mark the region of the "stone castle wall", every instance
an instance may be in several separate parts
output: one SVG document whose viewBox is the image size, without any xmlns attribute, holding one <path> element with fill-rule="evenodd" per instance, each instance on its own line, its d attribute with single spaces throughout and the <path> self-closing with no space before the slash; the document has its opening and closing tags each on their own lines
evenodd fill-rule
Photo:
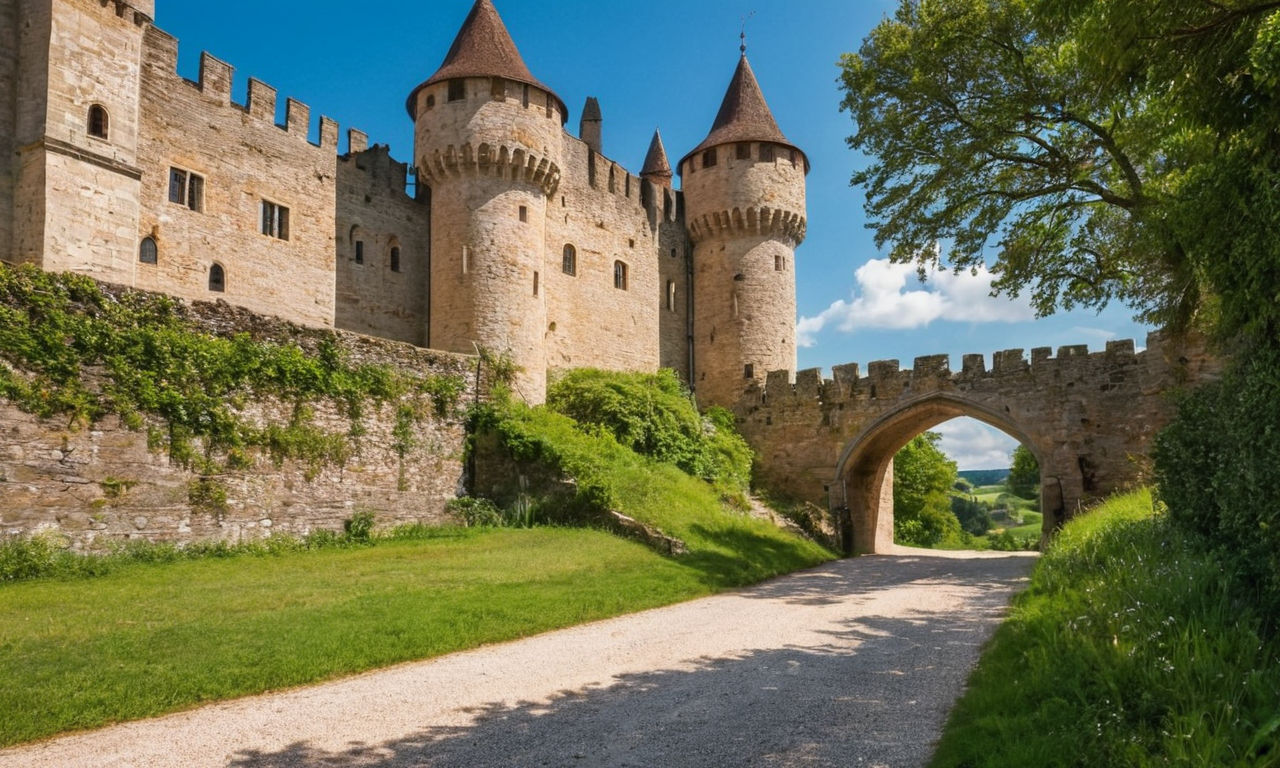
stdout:
<svg viewBox="0 0 1280 768">
<path fill-rule="evenodd" d="M 17 16 L 17 0 L 0 0 L 0 261 L 12 261 L 14 195 L 16 146 L 15 141 L 17 106 L 16 102 L 18 69 L 18 44 L 19 34 Z"/>
<path fill-rule="evenodd" d="M 337 165 L 337 242 L 335 326 L 344 329 L 426 347 L 430 254 L 430 209 L 424 194 L 412 197 L 406 193 L 407 165 L 393 161 L 385 144 L 365 151 L 363 134 L 351 132 L 350 153 L 340 158 Z M 399 251 L 399 270 L 393 269 L 392 249 Z M 357 263 L 356 243 L 362 243 L 363 263 Z"/>
<path fill-rule="evenodd" d="M 332 326 L 334 321 L 335 215 L 338 126 L 322 117 L 319 146 L 309 143 L 310 109 L 290 98 L 284 127 L 276 126 L 277 96 L 273 88 L 251 80 L 246 106 L 231 103 L 232 68 L 206 53 L 202 56 L 198 83 L 177 75 L 178 40 L 153 27 L 147 28 L 142 79 L 142 215 L 133 236 L 130 262 L 138 267 L 131 285 L 191 299 L 220 298 L 255 311 L 317 326 Z M 203 205 L 200 211 L 169 199 L 171 168 L 203 177 Z M 288 240 L 262 234 L 262 208 L 264 200 L 289 208 Z M 147 235 L 156 239 L 159 256 L 156 265 L 138 264 L 137 243 Z M 210 292 L 209 271 L 216 262 L 225 270 L 225 293 Z"/>
<path fill-rule="evenodd" d="M 467 387 L 458 406 L 444 417 L 430 416 L 412 425 L 404 457 L 396 448 L 397 403 L 367 408 L 361 418 L 362 435 L 348 439 L 353 452 L 340 466 L 288 460 L 278 465 L 265 452 L 253 453 L 251 467 L 205 478 L 171 461 L 165 452 L 148 447 L 147 427 L 132 431 L 112 416 L 88 428 L 69 428 L 65 420 L 41 420 L 0 400 L 0 535 L 51 531 L 66 537 L 77 550 L 136 539 L 182 542 L 196 540 L 246 541 L 278 532 L 300 535 L 319 529 L 342 531 L 342 522 L 361 510 L 375 513 L 379 528 L 404 523 L 439 524 L 448 520 L 444 505 L 462 489 L 465 430 L 462 410 L 475 396 L 475 360 L 343 332 L 332 336 L 216 304 L 193 304 L 189 309 L 209 330 L 221 334 L 245 332 L 260 340 L 293 341 L 311 349 L 324 337 L 334 338 L 352 362 L 387 364 L 420 374 L 431 373 L 464 377 Z M 294 404 L 268 401 L 247 404 L 242 414 L 259 422 L 288 423 Z M 330 404 L 315 403 L 315 425 L 330 432 L 350 433 L 351 421 Z M 225 504 L 201 493 L 202 483 L 225 494 Z"/>
<path fill-rule="evenodd" d="M 892 541 L 892 504 L 885 505 L 893 455 L 914 436 L 949 419 L 968 415 L 1000 428 L 1027 446 L 1040 461 L 1046 533 L 1083 506 L 1142 479 L 1154 435 L 1173 417 L 1173 391 L 1217 376 L 1218 363 L 1197 340 L 1175 344 L 1153 333 L 1144 351 L 1136 354 L 1133 341 L 1108 343 L 1106 351 L 1091 353 L 1084 346 L 1033 349 L 1029 363 L 1020 349 L 997 352 L 989 371 L 982 355 L 964 355 L 962 371 L 952 373 L 947 356 L 918 357 L 912 370 L 900 370 L 897 361 L 872 362 L 864 377 L 856 364 L 835 367 L 832 379 L 824 379 L 817 368 L 798 372 L 792 385 L 789 371 L 770 372 L 764 386 L 753 385 L 736 407 L 741 431 L 758 453 L 758 470 L 764 485 L 816 503 L 850 509 L 856 551 L 877 551 Z"/>
</svg>

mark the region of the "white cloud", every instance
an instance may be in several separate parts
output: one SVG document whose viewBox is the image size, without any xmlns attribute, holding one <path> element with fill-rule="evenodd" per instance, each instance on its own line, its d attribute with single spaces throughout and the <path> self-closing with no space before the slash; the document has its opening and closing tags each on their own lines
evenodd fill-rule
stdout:
<svg viewBox="0 0 1280 768">
<path fill-rule="evenodd" d="M 867 262 L 855 272 L 855 285 L 850 301 L 839 300 L 815 317 L 802 317 L 797 324 L 797 337 L 800 347 L 810 347 L 816 343 L 816 334 L 829 326 L 847 334 L 866 329 L 887 329 L 900 330 L 924 327 L 935 321 L 978 323 L 1019 322 L 1034 319 L 1034 312 L 1025 298 L 992 297 L 990 293 L 993 276 L 983 267 L 975 273 L 966 271 L 956 274 L 948 270 L 928 271 L 924 285 L 918 282 L 915 265 L 892 263 L 886 259 L 876 259 Z"/>
<path fill-rule="evenodd" d="M 944 423 L 931 430 L 943 435 L 938 445 L 946 455 L 957 463 L 959 469 L 1005 469 L 1011 465 L 1011 454 L 1020 441 L 1000 430 L 971 418 L 959 418 Z"/>
<path fill-rule="evenodd" d="M 1113 340 L 1117 337 L 1117 332 L 1105 329 L 1081 326 L 1075 326 L 1069 331 L 1073 336 L 1077 338 L 1081 337 L 1102 342 Z"/>
</svg>

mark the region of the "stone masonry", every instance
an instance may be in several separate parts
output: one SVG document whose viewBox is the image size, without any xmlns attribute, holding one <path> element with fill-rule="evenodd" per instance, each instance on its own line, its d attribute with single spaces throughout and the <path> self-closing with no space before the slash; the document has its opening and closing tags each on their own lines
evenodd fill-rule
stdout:
<svg viewBox="0 0 1280 768">
<path fill-rule="evenodd" d="M 983 354 L 964 355 L 962 371 L 952 373 L 947 355 L 916 358 L 912 370 L 900 370 L 897 360 L 872 362 L 864 377 L 856 364 L 835 367 L 832 379 L 824 379 L 817 368 L 798 372 L 792 385 L 789 371 L 769 372 L 765 386 L 753 386 L 736 406 L 740 429 L 759 454 L 758 470 L 765 485 L 831 508 L 843 523 L 846 548 L 857 553 L 884 551 L 892 542 L 892 460 L 897 451 L 917 434 L 952 418 L 967 416 L 988 423 L 1018 439 L 1039 459 L 1042 480 L 1041 497 L 1045 535 L 1057 528 L 1083 506 L 1143 480 L 1152 438 L 1173 416 L 1175 390 L 1215 377 L 1220 366 L 1197 339 L 1177 344 L 1152 333 L 1143 352 L 1136 353 L 1133 341 L 1109 342 L 1105 352 L 1089 353 L 1085 346 L 1033 349 L 1029 363 L 1020 349 L 997 352 L 988 371 Z"/>
</svg>

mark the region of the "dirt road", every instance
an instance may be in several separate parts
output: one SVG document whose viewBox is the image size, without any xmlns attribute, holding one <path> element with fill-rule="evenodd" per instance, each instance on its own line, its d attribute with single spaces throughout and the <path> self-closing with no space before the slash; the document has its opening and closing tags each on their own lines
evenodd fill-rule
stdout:
<svg viewBox="0 0 1280 768">
<path fill-rule="evenodd" d="M 1004 614 L 1010 596 L 1024 584 L 1034 559 L 1025 555 L 907 553 L 841 561 L 749 589 L 298 690 L 254 697 L 0 752 L 0 768 L 141 768 L 153 766 L 264 768 L 483 766 L 922 766 L 983 644 Z"/>
</svg>

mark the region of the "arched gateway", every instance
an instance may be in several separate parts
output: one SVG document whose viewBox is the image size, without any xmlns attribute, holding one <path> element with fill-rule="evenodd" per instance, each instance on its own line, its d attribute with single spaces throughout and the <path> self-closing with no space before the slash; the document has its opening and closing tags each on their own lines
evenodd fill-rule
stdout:
<svg viewBox="0 0 1280 768">
<path fill-rule="evenodd" d="M 750 386 L 736 407 L 742 432 L 758 453 L 758 473 L 767 486 L 831 508 L 850 553 L 883 552 L 892 541 L 892 458 L 900 448 L 921 432 L 958 416 L 974 417 L 1006 432 L 1027 446 L 1040 461 L 1045 534 L 1055 529 L 1083 505 L 1142 479 L 1153 437 L 1173 416 L 1172 390 L 1216 375 L 1217 366 L 1199 344 L 1173 344 L 1153 333 L 1144 351 L 1136 354 L 1133 341 L 1110 342 L 1105 352 L 1090 354 L 1084 346 L 1033 349 L 1029 363 L 1020 349 L 997 352 L 990 372 L 982 355 L 965 355 L 962 371 L 952 374 L 947 356 L 918 357 L 912 370 L 900 370 L 897 361 L 872 362 L 863 378 L 856 365 L 836 366 L 829 381 L 816 369 L 798 372 L 792 385 L 788 371 L 770 372 L 764 387 Z"/>
</svg>

